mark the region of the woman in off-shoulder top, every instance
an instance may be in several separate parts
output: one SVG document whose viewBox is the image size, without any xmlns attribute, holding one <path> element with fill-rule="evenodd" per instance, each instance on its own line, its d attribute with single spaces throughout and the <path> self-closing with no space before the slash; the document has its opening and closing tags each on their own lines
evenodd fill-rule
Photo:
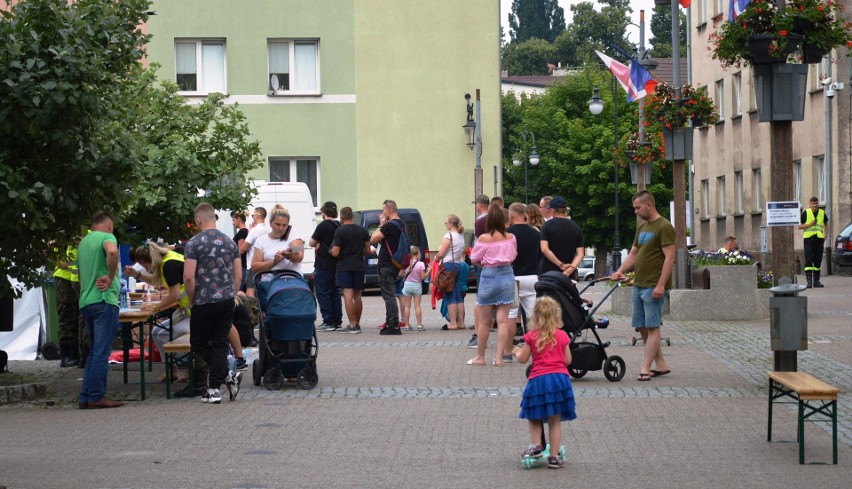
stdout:
<svg viewBox="0 0 852 489">
<path fill-rule="evenodd" d="M 491 206 L 486 217 L 486 233 L 480 236 L 471 253 L 471 261 L 482 267 L 477 293 L 477 303 L 479 310 L 477 317 L 477 356 L 468 361 L 468 365 L 486 365 L 485 356 L 492 314 L 496 307 L 498 333 L 497 350 L 492 365 L 503 366 L 504 349 L 509 333 L 508 313 L 514 300 L 515 290 L 515 280 L 511 265 L 517 255 L 517 244 L 514 235 L 506 233 L 506 221 L 504 211 L 497 206 Z"/>
</svg>

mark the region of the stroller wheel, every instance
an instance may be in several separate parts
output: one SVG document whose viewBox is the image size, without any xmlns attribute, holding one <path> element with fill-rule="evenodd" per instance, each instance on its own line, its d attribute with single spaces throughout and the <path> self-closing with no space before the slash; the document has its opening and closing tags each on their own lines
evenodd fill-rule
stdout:
<svg viewBox="0 0 852 489">
<path fill-rule="evenodd" d="M 301 388 L 305 390 L 309 390 L 314 388 L 318 383 L 318 376 L 315 368 L 306 367 L 302 369 L 298 372 L 297 379 L 297 385 Z"/>
<path fill-rule="evenodd" d="M 261 365 L 260 360 L 257 359 L 253 361 L 252 367 L 252 371 L 253 381 L 255 386 L 260 386 L 263 375 L 263 370 Z"/>
<path fill-rule="evenodd" d="M 589 371 L 584 369 L 580 369 L 568 368 L 569 374 L 570 372 L 571 377 L 579 379 L 586 375 L 586 373 Z"/>
<path fill-rule="evenodd" d="M 620 380 L 624 377 L 626 370 L 626 365 L 623 359 L 616 355 L 614 355 L 607 358 L 604 363 L 604 368 L 603 368 L 605 377 L 612 382 L 616 382 Z"/>
<path fill-rule="evenodd" d="M 263 377 L 263 383 L 265 387 L 269 390 L 280 390 L 283 386 L 284 378 L 282 377 L 277 369 L 273 368 L 265 373 Z"/>
</svg>

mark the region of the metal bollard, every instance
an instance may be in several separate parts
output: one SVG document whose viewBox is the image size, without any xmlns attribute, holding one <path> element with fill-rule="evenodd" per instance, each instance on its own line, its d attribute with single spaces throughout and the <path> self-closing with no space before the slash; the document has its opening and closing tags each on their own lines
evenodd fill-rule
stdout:
<svg viewBox="0 0 852 489">
<path fill-rule="evenodd" d="M 771 348 L 774 352 L 774 371 L 797 371 L 797 351 L 807 350 L 807 297 L 799 297 L 799 293 L 807 289 L 804 285 L 794 284 L 786 284 L 774 287 L 769 290 L 774 295 L 769 300 L 770 323 L 770 338 Z"/>
</svg>

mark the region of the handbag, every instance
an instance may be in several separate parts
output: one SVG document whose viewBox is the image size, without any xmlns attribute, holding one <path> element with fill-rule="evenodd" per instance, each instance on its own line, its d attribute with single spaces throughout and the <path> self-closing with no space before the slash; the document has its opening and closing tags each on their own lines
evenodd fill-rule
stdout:
<svg viewBox="0 0 852 489">
<path fill-rule="evenodd" d="M 454 289 L 456 280 L 456 271 L 454 267 L 448 270 L 441 263 L 437 276 L 433 282 L 437 289 L 446 292 L 450 292 Z"/>
<path fill-rule="evenodd" d="M 450 243 L 450 247 L 452 255 L 452 260 L 453 266 L 449 270 L 444 267 L 442 262 L 437 276 L 434 282 L 435 286 L 440 290 L 444 292 L 450 292 L 454 289 L 456 281 L 456 270 L 454 266 L 454 253 L 452 236 L 451 234 Z"/>
</svg>

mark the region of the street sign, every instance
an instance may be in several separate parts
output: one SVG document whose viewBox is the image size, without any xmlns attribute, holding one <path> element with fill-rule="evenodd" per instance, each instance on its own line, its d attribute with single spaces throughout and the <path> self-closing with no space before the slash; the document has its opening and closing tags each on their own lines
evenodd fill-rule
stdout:
<svg viewBox="0 0 852 489">
<path fill-rule="evenodd" d="M 796 201 L 779 201 L 775 202 L 766 202 L 767 216 L 767 226 L 773 227 L 782 226 L 796 226 L 800 224 L 800 220 L 801 212 L 800 203 Z"/>
</svg>

